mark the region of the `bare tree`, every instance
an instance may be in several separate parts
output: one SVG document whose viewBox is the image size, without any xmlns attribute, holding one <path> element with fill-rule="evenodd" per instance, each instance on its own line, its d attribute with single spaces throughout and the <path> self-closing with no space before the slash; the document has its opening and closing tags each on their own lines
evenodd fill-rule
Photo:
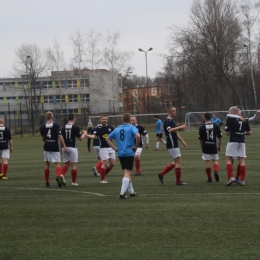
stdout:
<svg viewBox="0 0 260 260">
<path fill-rule="evenodd" d="M 113 110 L 115 114 L 116 109 L 116 105 L 118 101 L 119 90 L 118 83 L 118 73 L 120 73 L 122 69 L 126 66 L 127 61 L 129 60 L 133 53 L 129 52 L 121 52 L 118 47 L 118 45 L 120 37 L 120 33 L 118 32 L 113 32 L 115 33 L 108 32 L 105 38 L 103 61 L 105 67 L 109 70 L 110 74 L 110 81 L 112 92 L 112 100 Z"/>
<path fill-rule="evenodd" d="M 54 43 L 51 54 L 51 59 L 53 66 L 53 68 L 57 71 L 61 70 L 66 68 L 66 65 L 64 53 L 60 46 L 60 45 L 56 39 L 54 39 Z"/>
</svg>

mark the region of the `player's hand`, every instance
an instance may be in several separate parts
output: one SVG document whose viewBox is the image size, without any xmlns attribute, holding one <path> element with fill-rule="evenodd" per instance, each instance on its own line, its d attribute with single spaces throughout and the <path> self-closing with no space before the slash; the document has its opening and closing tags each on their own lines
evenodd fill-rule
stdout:
<svg viewBox="0 0 260 260">
<path fill-rule="evenodd" d="M 68 151 L 67 147 L 62 147 L 64 148 L 64 152 L 67 153 L 68 153 Z"/>
<path fill-rule="evenodd" d="M 134 152 L 138 149 L 136 147 L 132 147 L 132 149 Z"/>
<path fill-rule="evenodd" d="M 146 144 L 146 149 L 150 148 L 149 147 L 149 144 Z"/>
<path fill-rule="evenodd" d="M 244 122 L 246 121 L 247 120 L 242 117 L 240 117 L 240 119 L 243 123 Z"/>
<path fill-rule="evenodd" d="M 184 147 L 187 147 L 187 145 L 185 141 L 183 139 L 182 143 Z"/>
<path fill-rule="evenodd" d="M 11 151 L 9 152 L 13 152 L 13 148 L 8 149 Z"/>
<path fill-rule="evenodd" d="M 221 149 L 221 148 L 219 146 L 217 149 L 219 153 Z"/>
<path fill-rule="evenodd" d="M 260 110 L 257 110 L 256 113 L 259 114 L 260 112 Z"/>
<path fill-rule="evenodd" d="M 181 125 L 181 128 L 180 129 L 186 130 L 187 128 L 187 126 L 185 125 Z"/>
</svg>

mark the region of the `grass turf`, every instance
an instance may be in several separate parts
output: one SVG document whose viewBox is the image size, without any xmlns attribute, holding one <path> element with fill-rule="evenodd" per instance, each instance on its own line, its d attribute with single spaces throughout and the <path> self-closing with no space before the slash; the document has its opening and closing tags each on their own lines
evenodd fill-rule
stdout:
<svg viewBox="0 0 260 260">
<path fill-rule="evenodd" d="M 40 137 L 14 137 L 14 152 L 11 156 L 7 181 L 0 180 L 1 216 L 0 235 L 0 260 L 29 259 L 260 259 L 259 244 L 259 182 L 258 171 L 260 130 L 253 130 L 253 136 L 246 137 L 247 155 L 247 169 L 246 186 L 242 187 L 234 184 L 230 187 L 226 187 L 225 157 L 224 153 L 227 137 L 223 137 L 222 151 L 220 153 L 220 182 L 206 183 L 206 175 L 197 138 L 197 132 L 179 132 L 189 146 L 186 148 L 181 147 L 182 159 L 182 180 L 188 182 L 188 186 L 175 186 L 174 170 L 167 174 L 164 179 L 164 186 L 158 181 L 157 174 L 172 160 L 162 143 L 158 152 L 153 150 L 155 143 L 154 133 L 150 131 L 150 150 L 143 149 L 141 160 L 142 176 L 133 177 L 133 185 L 139 196 L 125 200 L 118 199 L 121 186 L 122 172 L 118 159 L 114 168 L 107 177 L 109 184 L 101 185 L 98 178 L 94 176 L 91 169 L 96 161 L 93 151 L 87 154 L 86 141 L 79 142 L 78 187 L 70 187 L 70 172 L 66 176 L 67 186 L 60 189 L 55 182 L 54 163 L 51 167 L 51 188 L 45 188 L 43 169 L 44 164 L 43 159 L 42 143 Z"/>
</svg>

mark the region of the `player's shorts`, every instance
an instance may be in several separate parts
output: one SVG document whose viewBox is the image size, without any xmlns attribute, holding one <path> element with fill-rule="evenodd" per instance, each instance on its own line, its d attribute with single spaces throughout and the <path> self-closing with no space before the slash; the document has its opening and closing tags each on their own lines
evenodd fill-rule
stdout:
<svg viewBox="0 0 260 260">
<path fill-rule="evenodd" d="M 93 146 L 94 151 L 97 158 L 100 158 L 100 146 Z"/>
<path fill-rule="evenodd" d="M 160 134 L 156 134 L 156 137 L 161 138 L 162 138 L 163 134 L 162 133 Z"/>
<path fill-rule="evenodd" d="M 62 161 L 60 159 L 60 152 L 56 152 L 44 151 L 44 161 L 47 162 L 45 161 L 50 162 L 58 162 Z"/>
<path fill-rule="evenodd" d="M 134 163 L 134 156 L 130 156 L 132 157 L 119 157 L 120 163 L 123 171 L 124 169 L 132 171 Z"/>
<path fill-rule="evenodd" d="M 168 149 L 168 151 L 173 159 L 179 157 L 181 157 L 181 155 L 179 147 L 177 148 L 172 148 Z"/>
<path fill-rule="evenodd" d="M 62 148 L 62 150 L 63 162 L 65 163 L 71 161 L 69 162 L 77 163 L 78 161 L 78 149 L 76 148 L 71 147 L 67 147 L 68 151 L 67 154 L 64 150 L 64 148 Z"/>
<path fill-rule="evenodd" d="M 100 157 L 102 161 L 110 159 L 116 159 L 115 151 L 111 148 L 100 148 Z"/>
<path fill-rule="evenodd" d="M 140 156 L 142 151 L 142 148 L 140 147 L 139 146 L 136 150 L 135 155 L 136 155 Z"/>
<path fill-rule="evenodd" d="M 202 158 L 202 159 L 206 161 L 209 160 L 219 160 L 219 158 L 218 154 L 207 154 L 203 153 Z"/>
<path fill-rule="evenodd" d="M 246 158 L 246 152 L 245 143 L 228 142 L 226 148 L 226 156 L 229 156 L 234 158 L 235 157 L 239 157 Z"/>
<path fill-rule="evenodd" d="M 8 149 L 3 149 L 5 150 L 0 150 L 0 158 L 9 159 L 10 157 L 10 150 Z"/>
</svg>

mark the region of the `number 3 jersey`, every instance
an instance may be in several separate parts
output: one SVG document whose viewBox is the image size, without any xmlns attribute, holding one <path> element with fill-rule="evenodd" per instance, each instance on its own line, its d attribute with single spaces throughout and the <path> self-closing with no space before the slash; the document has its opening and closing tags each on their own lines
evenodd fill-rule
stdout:
<svg viewBox="0 0 260 260">
<path fill-rule="evenodd" d="M 71 147 L 76 148 L 76 139 L 81 137 L 81 135 L 80 128 L 77 126 L 73 124 L 66 124 L 61 130 L 62 135 L 65 143 L 67 147 Z"/>
<path fill-rule="evenodd" d="M 247 120 L 244 122 L 243 122 L 236 118 L 228 118 L 226 122 L 225 131 L 230 133 L 229 138 L 229 142 L 244 143 L 245 141 L 245 136 L 244 138 L 245 132 L 251 131 L 250 127 Z"/>
<path fill-rule="evenodd" d="M 0 126 L 0 150 L 10 149 L 8 147 L 8 141 L 12 139 L 11 137 L 11 133 L 9 129 L 4 126 Z"/>
<path fill-rule="evenodd" d="M 199 134 L 198 139 L 202 141 L 203 141 L 202 148 L 203 153 L 208 154 L 217 154 L 217 147 L 216 143 L 217 139 L 215 138 L 222 138 L 222 134 L 220 128 L 214 123 L 205 123 L 205 124 L 201 126 L 199 130 Z"/>
<path fill-rule="evenodd" d="M 59 124 L 52 122 L 46 122 L 46 124 L 42 125 L 40 129 L 41 136 L 44 138 L 44 151 L 57 152 L 59 152 L 58 136 L 61 135 L 60 127 Z"/>
</svg>

